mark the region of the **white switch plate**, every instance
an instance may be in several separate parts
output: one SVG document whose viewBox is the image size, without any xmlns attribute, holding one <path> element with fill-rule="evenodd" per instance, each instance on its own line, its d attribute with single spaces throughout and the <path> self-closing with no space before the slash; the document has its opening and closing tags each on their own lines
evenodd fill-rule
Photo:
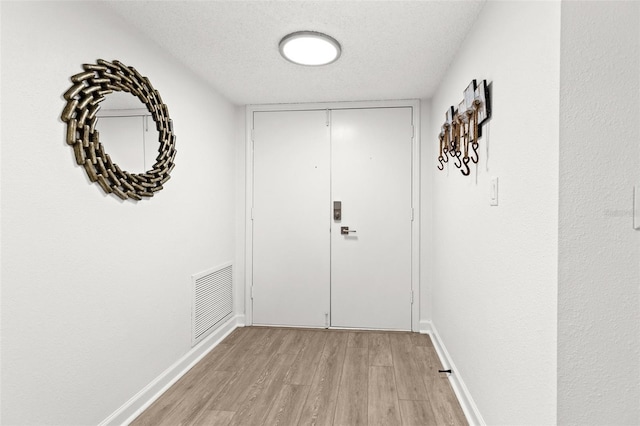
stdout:
<svg viewBox="0 0 640 426">
<path fill-rule="evenodd" d="M 634 188 L 633 213 L 633 226 L 635 230 L 640 230 L 640 186 L 636 185 Z"/>
<path fill-rule="evenodd" d="M 493 206 L 498 206 L 498 177 L 492 177 L 490 181 L 490 205 Z"/>
</svg>

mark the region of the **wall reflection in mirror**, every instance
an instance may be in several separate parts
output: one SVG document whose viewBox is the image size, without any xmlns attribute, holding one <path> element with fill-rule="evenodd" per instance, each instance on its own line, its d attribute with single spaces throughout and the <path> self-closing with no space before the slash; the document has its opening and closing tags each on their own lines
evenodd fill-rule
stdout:
<svg viewBox="0 0 640 426">
<path fill-rule="evenodd" d="M 134 173 L 143 173 L 152 168 L 158 155 L 159 143 L 159 135 L 151 114 L 136 96 L 125 92 L 115 92 L 108 95 L 101 104 L 100 111 L 96 114 L 97 120 L 96 128 L 100 133 L 100 139 L 113 161 L 122 169 Z"/>
</svg>

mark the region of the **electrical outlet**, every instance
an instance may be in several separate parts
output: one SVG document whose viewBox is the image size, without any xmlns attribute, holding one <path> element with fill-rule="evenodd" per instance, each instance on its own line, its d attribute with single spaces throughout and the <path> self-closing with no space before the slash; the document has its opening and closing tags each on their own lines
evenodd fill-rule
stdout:
<svg viewBox="0 0 640 426">
<path fill-rule="evenodd" d="M 493 206 L 498 206 L 498 177 L 492 177 L 490 181 L 490 205 Z"/>
</svg>

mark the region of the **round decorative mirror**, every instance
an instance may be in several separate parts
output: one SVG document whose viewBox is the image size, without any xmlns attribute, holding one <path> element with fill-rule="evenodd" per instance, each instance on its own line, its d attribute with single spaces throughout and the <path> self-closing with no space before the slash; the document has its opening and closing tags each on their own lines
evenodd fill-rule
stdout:
<svg viewBox="0 0 640 426">
<path fill-rule="evenodd" d="M 117 164 L 121 169 L 126 170 L 130 173 L 142 173 L 152 168 L 156 161 L 159 145 L 159 135 L 152 117 L 150 113 L 137 97 L 127 92 L 115 92 L 108 95 L 100 104 L 101 108 L 96 115 L 97 121 L 95 128 L 99 133 L 100 141 L 104 146 L 110 157 L 112 162 Z"/>
<path fill-rule="evenodd" d="M 169 115 L 167 106 L 163 103 L 159 93 L 152 86 L 148 78 L 141 76 L 135 68 L 127 66 L 116 60 L 111 62 L 99 59 L 96 64 L 83 64 L 84 71 L 71 77 L 73 84 L 63 96 L 67 102 L 60 118 L 67 124 L 66 142 L 73 147 L 77 164 L 82 165 L 91 181 L 97 183 L 108 194 L 114 194 L 123 199 L 140 200 L 144 197 L 150 197 L 163 188 L 163 184 L 170 179 L 170 174 L 174 167 L 176 137 L 173 132 L 173 125 Z M 106 152 L 97 129 L 98 113 L 105 96 L 114 92 L 127 92 L 136 97 L 145 105 L 153 120 L 158 133 L 158 153 L 152 168 L 142 173 L 133 173 L 121 169 Z"/>
</svg>

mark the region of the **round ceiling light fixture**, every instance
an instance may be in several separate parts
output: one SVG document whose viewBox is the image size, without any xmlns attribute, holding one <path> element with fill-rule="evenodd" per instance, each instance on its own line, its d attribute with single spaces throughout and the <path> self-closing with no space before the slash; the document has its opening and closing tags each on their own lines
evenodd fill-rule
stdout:
<svg viewBox="0 0 640 426">
<path fill-rule="evenodd" d="M 299 31 L 287 35 L 279 42 L 279 49 L 282 56 L 289 61 L 296 64 L 310 66 L 317 66 L 326 65 L 334 62 L 341 56 L 341 46 L 335 39 L 323 33 L 312 31 Z"/>
</svg>

